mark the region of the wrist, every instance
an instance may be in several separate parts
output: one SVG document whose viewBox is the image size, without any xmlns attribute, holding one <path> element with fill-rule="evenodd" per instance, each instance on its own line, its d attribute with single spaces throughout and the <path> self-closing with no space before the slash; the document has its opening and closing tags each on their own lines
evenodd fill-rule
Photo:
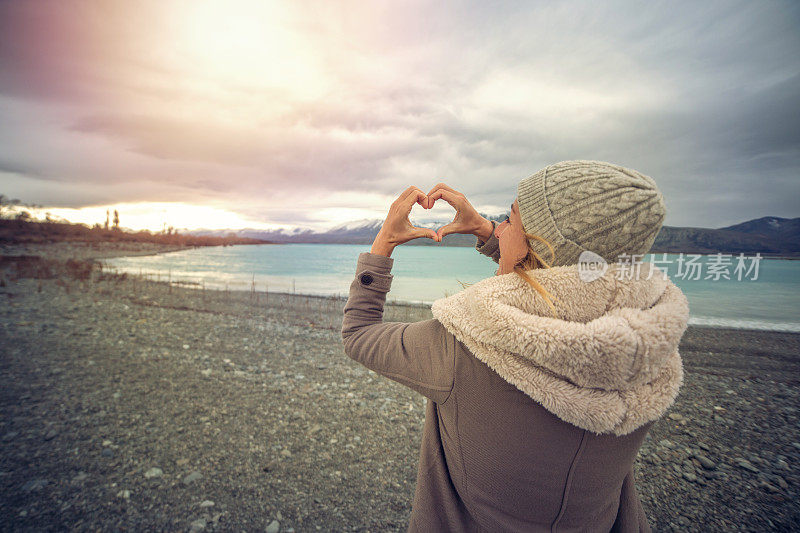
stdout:
<svg viewBox="0 0 800 533">
<path fill-rule="evenodd" d="M 375 239 L 372 245 L 370 253 L 387 257 L 390 257 L 393 250 L 394 246 L 387 241 L 379 234 Z"/>
<path fill-rule="evenodd" d="M 490 239 L 494 230 L 494 226 L 492 222 L 484 218 L 479 228 L 474 231 L 473 235 L 485 242 Z"/>
</svg>

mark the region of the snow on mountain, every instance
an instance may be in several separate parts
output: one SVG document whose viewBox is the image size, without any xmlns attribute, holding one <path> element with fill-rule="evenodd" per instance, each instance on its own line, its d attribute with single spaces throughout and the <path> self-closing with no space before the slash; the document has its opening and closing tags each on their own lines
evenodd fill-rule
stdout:
<svg viewBox="0 0 800 533">
<path fill-rule="evenodd" d="M 302 228 L 267 230 L 249 228 L 234 230 L 204 230 L 182 231 L 187 234 L 209 236 L 224 236 L 232 234 L 239 237 L 245 237 L 280 243 L 332 243 L 355 244 L 368 244 L 373 241 L 383 224 L 383 219 L 365 219 L 344 222 L 325 230 L 313 230 L 306 228 Z M 434 230 L 451 222 L 451 218 L 412 217 L 410 221 L 413 225 Z M 467 235 L 450 235 L 445 238 L 445 245 L 474 245 L 474 237 Z M 433 244 L 421 239 L 411 244 Z M 493 220 L 497 220 L 503 216 L 492 216 L 484 215 Z"/>
<path fill-rule="evenodd" d="M 383 221 L 379 219 L 359 219 L 361 220 L 350 221 L 331 228 L 323 233 L 334 233 L 358 230 L 377 228 L 379 229 L 382 225 Z"/>
</svg>

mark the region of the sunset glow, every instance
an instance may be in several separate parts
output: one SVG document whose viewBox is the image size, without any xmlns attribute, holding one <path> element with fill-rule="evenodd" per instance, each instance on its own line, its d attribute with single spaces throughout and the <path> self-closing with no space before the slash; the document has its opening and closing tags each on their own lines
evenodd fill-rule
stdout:
<svg viewBox="0 0 800 533">
<path fill-rule="evenodd" d="M 234 212 L 217 208 L 177 203 L 135 203 L 131 204 L 117 204 L 100 207 L 87 207 L 75 209 L 63 208 L 46 209 L 51 215 L 91 226 L 97 223 L 104 224 L 107 210 L 112 214 L 116 209 L 120 216 L 120 226 L 137 230 L 149 230 L 155 232 L 171 227 L 178 229 L 216 229 L 237 228 L 278 229 L 279 226 L 266 224 L 246 219 Z M 46 210 L 38 209 L 35 213 L 40 216 Z"/>
<path fill-rule="evenodd" d="M 231 88 L 279 90 L 295 98 L 311 98 L 321 96 L 325 89 L 325 80 L 321 72 L 320 57 L 303 37 L 288 27 L 289 17 L 287 6 L 277 2 L 249 0 L 227 1 L 213 0 L 206 2 L 185 2 L 171 6 L 170 17 L 174 22 L 176 33 L 162 36 L 166 42 L 174 46 L 174 66 L 177 70 L 183 62 L 190 76 Z M 270 102 L 262 101 L 263 107 L 269 109 Z"/>
</svg>

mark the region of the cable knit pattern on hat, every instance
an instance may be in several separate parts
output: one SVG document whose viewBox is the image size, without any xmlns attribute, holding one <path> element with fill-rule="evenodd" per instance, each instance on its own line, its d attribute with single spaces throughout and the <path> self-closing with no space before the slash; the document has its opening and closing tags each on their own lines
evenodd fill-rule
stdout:
<svg viewBox="0 0 800 533">
<path fill-rule="evenodd" d="M 518 203 L 522 222 L 526 232 L 540 236 L 552 244 L 555 250 L 555 265 L 567 265 L 576 263 L 581 252 L 585 250 L 593 251 L 610 263 L 616 262 L 620 254 L 646 254 L 652 245 L 665 217 L 665 207 L 663 198 L 653 179 L 633 170 L 609 163 L 594 161 L 566 161 L 546 167 L 518 184 Z M 540 241 L 530 240 L 531 244 L 540 256 L 549 262 L 550 252 Z"/>
<path fill-rule="evenodd" d="M 477 357 L 501 376 L 562 420 L 596 433 L 627 434 L 646 423 L 658 419 L 674 401 L 684 377 L 678 344 L 686 328 L 689 313 L 687 300 L 680 289 L 655 269 L 650 279 L 629 279 L 618 275 L 619 267 L 612 265 L 602 277 L 590 282 L 581 281 L 577 265 L 527 271 L 554 296 L 558 318 L 553 318 L 547 304 L 527 283 L 514 273 L 487 278 L 450 297 L 438 300 L 432 306 L 433 316 Z"/>
</svg>

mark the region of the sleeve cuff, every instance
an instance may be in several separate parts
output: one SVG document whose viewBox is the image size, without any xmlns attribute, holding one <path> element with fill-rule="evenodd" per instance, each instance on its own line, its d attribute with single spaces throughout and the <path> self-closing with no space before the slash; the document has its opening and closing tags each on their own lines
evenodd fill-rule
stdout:
<svg viewBox="0 0 800 533">
<path fill-rule="evenodd" d="M 488 240 L 484 242 L 479 238 L 477 238 L 476 249 L 481 253 L 490 257 L 494 255 L 499 249 L 499 241 L 495 235 L 495 231 L 497 227 L 497 221 L 491 221 L 493 228 L 492 233 Z"/>
<path fill-rule="evenodd" d="M 393 277 L 390 273 L 394 261 L 392 258 L 366 252 L 359 254 L 356 272 L 356 279 L 361 287 L 371 290 L 385 293 L 389 292 Z"/>
</svg>

